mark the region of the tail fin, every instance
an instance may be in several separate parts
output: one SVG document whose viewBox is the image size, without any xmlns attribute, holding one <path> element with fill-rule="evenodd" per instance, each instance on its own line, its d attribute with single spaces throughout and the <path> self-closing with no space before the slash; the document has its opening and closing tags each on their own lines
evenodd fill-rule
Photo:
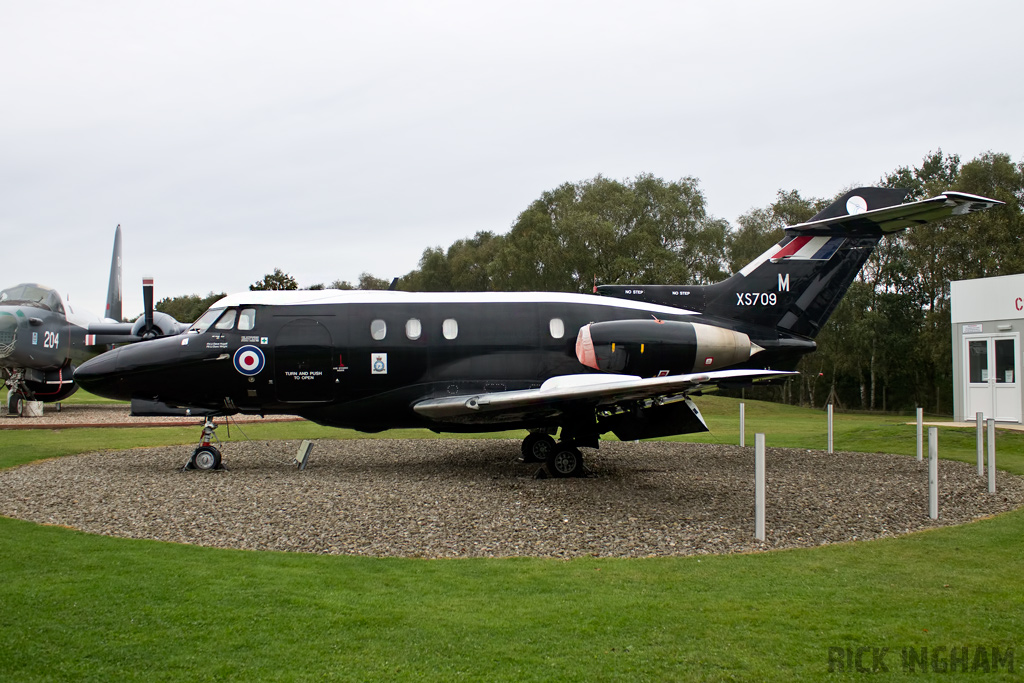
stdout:
<svg viewBox="0 0 1024 683">
<path fill-rule="evenodd" d="M 635 298 L 685 308 L 723 319 L 735 320 L 811 338 L 817 335 L 882 237 L 914 225 L 986 209 L 1003 202 L 962 193 L 948 192 L 928 200 L 906 203 L 907 191 L 887 188 L 858 188 L 847 193 L 807 222 L 786 228 L 783 239 L 727 280 L 708 286 L 598 287 L 602 294 Z"/>
<path fill-rule="evenodd" d="M 122 269 L 121 265 L 122 259 L 121 229 L 119 224 L 115 231 L 114 242 L 104 317 L 118 322 L 122 321 Z"/>
</svg>

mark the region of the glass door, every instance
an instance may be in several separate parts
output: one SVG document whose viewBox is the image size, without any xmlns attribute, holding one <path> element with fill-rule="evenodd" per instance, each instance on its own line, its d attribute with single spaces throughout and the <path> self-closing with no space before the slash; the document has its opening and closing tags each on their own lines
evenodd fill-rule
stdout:
<svg viewBox="0 0 1024 683">
<path fill-rule="evenodd" d="M 1020 393 L 1018 336 L 997 335 L 965 337 L 966 365 L 966 419 L 973 419 L 977 412 L 982 412 L 986 418 L 992 417 L 1001 421 L 1021 422 L 1021 397 Z"/>
</svg>

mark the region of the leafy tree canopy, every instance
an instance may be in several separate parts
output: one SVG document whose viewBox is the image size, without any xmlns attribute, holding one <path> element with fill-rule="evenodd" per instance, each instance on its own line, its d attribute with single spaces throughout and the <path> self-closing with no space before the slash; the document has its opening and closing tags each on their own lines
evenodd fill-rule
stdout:
<svg viewBox="0 0 1024 683">
<path fill-rule="evenodd" d="M 203 298 L 196 294 L 161 299 L 155 306 L 155 310 L 169 314 L 180 322 L 193 322 L 215 302 L 224 297 L 224 293 L 216 294 L 212 292 Z"/>
<path fill-rule="evenodd" d="M 298 290 L 298 283 L 292 276 L 284 272 L 279 268 L 275 268 L 273 273 L 265 275 L 262 279 L 249 286 L 250 291 L 287 290 Z"/>
</svg>

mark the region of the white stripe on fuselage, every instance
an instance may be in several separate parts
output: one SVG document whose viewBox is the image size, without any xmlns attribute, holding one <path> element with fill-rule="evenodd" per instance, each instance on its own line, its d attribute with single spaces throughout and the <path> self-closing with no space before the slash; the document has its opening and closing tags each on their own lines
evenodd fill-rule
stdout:
<svg viewBox="0 0 1024 683">
<path fill-rule="evenodd" d="M 224 308 L 233 306 L 266 305 L 374 304 L 489 303 L 528 303 L 533 304 L 548 303 L 568 305 L 591 305 L 621 308 L 668 315 L 700 315 L 696 312 L 686 309 L 597 295 L 548 292 L 415 292 L 369 290 L 287 290 L 283 291 L 257 291 L 232 294 L 214 303 L 210 308 Z"/>
</svg>

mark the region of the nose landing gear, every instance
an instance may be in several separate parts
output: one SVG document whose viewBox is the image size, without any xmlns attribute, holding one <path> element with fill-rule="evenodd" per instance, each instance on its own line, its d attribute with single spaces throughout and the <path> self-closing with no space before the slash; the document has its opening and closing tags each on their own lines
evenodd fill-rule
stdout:
<svg viewBox="0 0 1024 683">
<path fill-rule="evenodd" d="M 216 440 L 215 431 L 217 427 L 212 418 L 207 417 L 205 421 L 200 442 L 182 469 L 187 470 L 198 470 L 209 471 L 226 469 L 223 465 L 220 451 L 211 444 L 211 440 Z"/>
</svg>

